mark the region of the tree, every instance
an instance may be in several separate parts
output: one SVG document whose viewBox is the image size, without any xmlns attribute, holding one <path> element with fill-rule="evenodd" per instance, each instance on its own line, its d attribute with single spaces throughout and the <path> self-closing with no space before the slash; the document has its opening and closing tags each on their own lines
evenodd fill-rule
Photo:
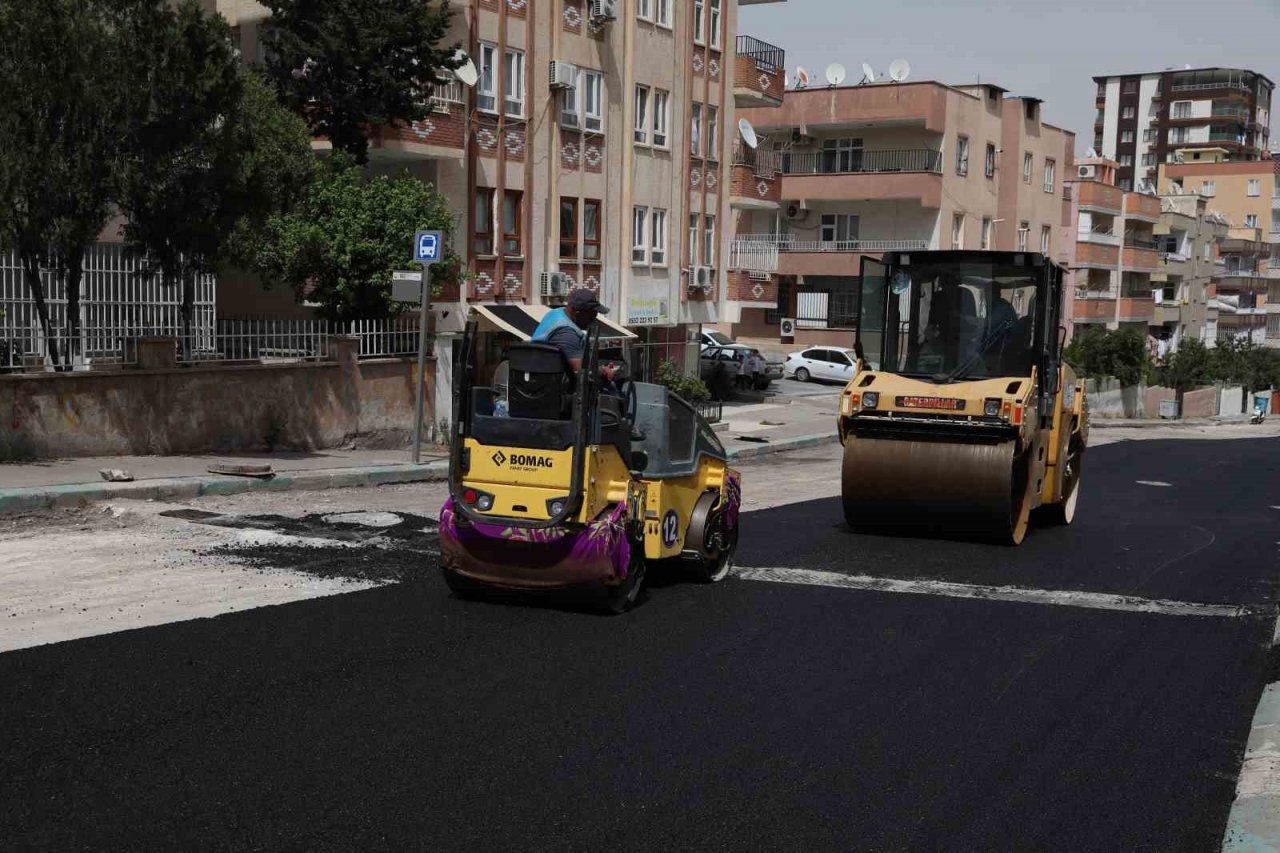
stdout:
<svg viewBox="0 0 1280 853">
<path fill-rule="evenodd" d="M 448 0 L 264 0 L 271 13 L 264 35 L 268 71 L 281 93 L 284 102 L 305 118 L 314 135 L 328 138 L 336 150 L 346 152 L 362 165 L 368 157 L 368 130 L 396 122 L 413 123 L 429 115 L 429 99 L 440 69 L 455 69 L 460 63 L 453 58 L 459 45 L 443 46 L 452 16 Z"/>
<path fill-rule="evenodd" d="M 4 104 L 5 118 L 0 124 L 0 247 L 16 251 L 47 343 L 49 356 L 54 365 L 70 364 L 72 353 L 59 347 L 41 272 L 51 268 L 65 283 L 69 340 L 78 340 L 80 281 L 84 253 L 105 226 L 110 214 L 113 183 L 127 135 L 123 132 L 124 112 L 118 90 L 128 63 L 122 40 L 111 36 L 129 11 L 127 2 L 92 3 L 81 0 L 51 0 L 41 3 L 0 3 L 0 31 L 6 34 L 0 50 L 0 104 Z"/>
<path fill-rule="evenodd" d="M 190 345 L 196 279 L 232 253 L 235 231 L 261 227 L 272 213 L 289 207 L 311 178 L 314 162 L 303 121 L 279 104 L 272 89 L 254 73 L 245 71 L 234 53 L 226 20 L 202 10 L 193 0 L 186 0 L 173 11 L 162 3 L 149 26 L 135 36 L 141 72 L 135 86 L 131 121 L 133 152 L 122 177 L 121 206 L 129 218 L 124 230 L 125 241 L 161 275 L 165 284 L 180 291 L 183 347 Z"/>
<path fill-rule="evenodd" d="M 406 173 L 398 176 L 382 175 L 366 179 L 361 169 L 344 156 L 336 156 L 322 166 L 295 210 L 271 217 L 261 229 L 242 235 L 237 254 L 247 259 L 268 285 L 290 286 L 297 296 L 319 304 L 322 317 L 337 321 L 387 317 L 395 310 L 390 298 L 391 273 L 409 262 L 413 236 L 418 228 L 439 229 L 447 235 L 452 231 L 452 218 L 446 199 L 431 186 Z M 458 270 L 457 256 L 449 253 L 433 272 L 433 283 L 438 286 L 448 283 L 446 270 Z"/>
</svg>

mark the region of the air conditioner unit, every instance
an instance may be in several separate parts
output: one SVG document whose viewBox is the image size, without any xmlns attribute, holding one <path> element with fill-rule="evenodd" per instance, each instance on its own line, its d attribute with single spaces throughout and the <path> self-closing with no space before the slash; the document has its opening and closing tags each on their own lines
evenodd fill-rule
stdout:
<svg viewBox="0 0 1280 853">
<path fill-rule="evenodd" d="M 782 318 L 780 321 L 780 337 L 794 337 L 795 335 L 796 322 L 794 318 Z"/>
<path fill-rule="evenodd" d="M 561 89 L 570 88 L 576 85 L 578 71 L 577 67 L 570 63 L 551 59 L 549 63 L 549 80 L 551 89 Z"/>
<path fill-rule="evenodd" d="M 1082 179 L 1097 179 L 1097 165 L 1080 165 L 1078 168 L 1078 177 Z"/>
<path fill-rule="evenodd" d="M 692 266 L 689 272 L 689 290 L 701 290 L 708 293 L 711 291 L 713 282 L 712 269 L 707 266 Z"/>
<path fill-rule="evenodd" d="M 539 276 L 539 286 L 541 295 L 550 299 L 563 298 L 567 295 L 568 289 L 567 278 L 564 273 L 543 271 Z"/>
<path fill-rule="evenodd" d="M 590 18 L 598 22 L 616 20 L 618 16 L 618 8 L 619 4 L 618 0 L 590 0 L 589 11 Z"/>
</svg>

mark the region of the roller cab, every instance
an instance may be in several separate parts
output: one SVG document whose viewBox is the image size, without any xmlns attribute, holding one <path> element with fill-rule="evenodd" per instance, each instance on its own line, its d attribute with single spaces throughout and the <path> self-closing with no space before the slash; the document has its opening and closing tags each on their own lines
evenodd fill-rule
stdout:
<svg viewBox="0 0 1280 853">
<path fill-rule="evenodd" d="M 842 495 L 846 519 L 854 528 L 941 532 L 1018 544 L 1023 539 L 1033 516 L 1069 524 L 1074 516 L 1081 459 L 1088 434 L 1083 393 L 1072 369 L 1061 360 L 1062 270 L 1040 254 L 989 252 L 886 253 L 882 261 L 863 260 L 858 307 L 857 368 L 841 396 L 838 429 L 843 446 Z"/>
</svg>

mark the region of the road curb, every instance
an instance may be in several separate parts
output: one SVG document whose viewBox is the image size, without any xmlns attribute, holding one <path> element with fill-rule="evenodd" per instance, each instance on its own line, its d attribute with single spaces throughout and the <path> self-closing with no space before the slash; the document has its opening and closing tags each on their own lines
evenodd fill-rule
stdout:
<svg viewBox="0 0 1280 853">
<path fill-rule="evenodd" d="M 269 479 L 227 476 L 206 476 L 151 479 L 126 483 L 93 483 L 0 489 L 0 515 L 64 507 L 73 507 L 110 499 L 167 500 L 186 500 L 209 495 L 228 495 L 252 491 L 294 491 L 439 481 L 447 478 L 448 460 L 438 460 L 420 465 L 404 464 L 316 470 L 284 473 Z"/>
<path fill-rule="evenodd" d="M 819 434 L 781 439 L 757 446 L 728 449 L 727 453 L 731 460 L 738 460 L 749 459 L 776 453 L 837 442 L 839 437 L 835 434 Z"/>
</svg>

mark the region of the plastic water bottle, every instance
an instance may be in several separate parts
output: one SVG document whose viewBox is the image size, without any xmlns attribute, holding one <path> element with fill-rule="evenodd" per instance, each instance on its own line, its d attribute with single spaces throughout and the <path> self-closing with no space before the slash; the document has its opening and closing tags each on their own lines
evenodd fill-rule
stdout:
<svg viewBox="0 0 1280 853">
<path fill-rule="evenodd" d="M 495 417 L 509 417 L 508 401 L 504 398 L 500 398 L 495 401 L 493 413 Z"/>
</svg>

